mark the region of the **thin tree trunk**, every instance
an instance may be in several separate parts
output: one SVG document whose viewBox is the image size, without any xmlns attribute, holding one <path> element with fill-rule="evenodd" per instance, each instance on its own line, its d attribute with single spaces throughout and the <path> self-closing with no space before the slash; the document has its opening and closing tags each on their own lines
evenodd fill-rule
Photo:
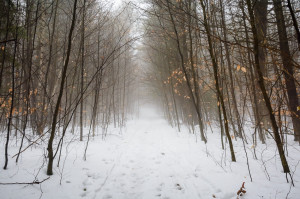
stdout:
<svg viewBox="0 0 300 199">
<path fill-rule="evenodd" d="M 17 49 L 18 39 L 18 20 L 17 18 L 16 23 L 17 27 L 16 28 L 15 36 L 14 51 L 12 64 L 11 69 L 11 82 L 12 86 L 11 91 L 11 103 L 8 120 L 6 140 L 5 147 L 5 161 L 4 168 L 2 169 L 6 170 L 8 165 L 8 147 L 10 134 L 11 128 L 12 119 L 14 112 L 15 89 L 15 65 Z M 17 10 L 19 7 L 19 1 L 17 1 Z M 10 1 L 9 3 L 9 8 L 10 6 Z"/>
<path fill-rule="evenodd" d="M 211 37 L 211 33 L 209 25 L 207 20 L 207 13 L 203 0 L 200 0 L 201 6 L 203 11 L 204 21 L 204 25 L 207 35 L 208 42 L 209 46 L 209 51 L 212 61 L 214 75 L 215 81 L 215 85 L 217 93 L 217 99 L 219 99 L 219 102 L 222 108 L 222 110 L 224 121 L 225 131 L 229 144 L 231 154 L 231 158 L 233 162 L 236 162 L 235 154 L 233 146 L 232 141 L 229 130 L 228 119 L 227 117 L 225 105 L 223 95 L 221 91 L 219 86 L 218 67 L 215 56 L 213 50 L 212 42 Z"/>
<path fill-rule="evenodd" d="M 294 27 L 296 32 L 298 44 L 299 52 L 300 50 L 300 33 L 297 20 L 291 4 L 290 0 L 287 0 L 288 5 L 287 5 L 288 7 L 292 18 L 293 24 Z"/>
<path fill-rule="evenodd" d="M 196 111 L 198 118 L 199 126 L 201 127 L 201 122 L 200 124 L 201 119 L 201 115 L 197 106 L 197 104 L 195 100 L 194 95 L 192 91 L 192 87 L 189 79 L 188 76 L 185 66 L 183 53 L 181 48 L 179 36 L 176 26 L 173 16 L 171 12 L 169 0 L 167 2 L 168 9 L 172 24 L 173 24 L 173 28 L 176 36 L 176 40 L 178 51 L 180 58 L 181 62 L 181 66 L 183 70 L 186 80 L 188 88 L 188 92 L 189 92 L 191 99 L 192 97 L 192 102 L 196 110 Z M 202 141 L 207 142 L 207 140 L 204 135 L 203 129 L 204 128 L 200 128 L 201 138 Z"/>
<path fill-rule="evenodd" d="M 81 90 L 81 96 L 80 113 L 80 141 L 83 141 L 83 111 L 84 101 L 83 94 L 84 76 L 84 69 L 85 49 L 84 44 L 85 46 L 85 14 L 86 0 L 84 0 L 83 3 L 82 23 L 82 27 L 81 34 L 82 32 L 81 38 L 82 36 L 81 56 Z"/>
<path fill-rule="evenodd" d="M 227 40 L 227 27 L 226 27 L 223 4 L 221 0 L 219 0 L 221 8 L 221 18 L 223 30 L 223 36 L 225 41 L 224 43 L 226 59 L 227 60 L 229 76 L 230 84 L 230 91 L 232 99 L 233 110 L 236 122 L 237 122 L 238 130 L 238 134 L 241 138 L 242 134 L 242 129 L 241 124 L 240 115 L 238 111 L 237 102 L 234 88 L 232 70 L 232 65 L 229 50 Z"/>
<path fill-rule="evenodd" d="M 74 6 L 73 11 L 72 22 L 68 38 L 68 46 L 66 60 L 63 68 L 61 80 L 59 95 L 56 103 L 55 112 L 54 112 L 52 124 L 50 137 L 49 139 L 48 146 L 47 151 L 48 149 L 48 159 L 49 159 L 47 171 L 47 175 L 53 175 L 53 159 L 54 161 L 53 152 L 53 142 L 55 135 L 57 119 L 61 102 L 64 86 L 66 76 L 68 67 L 71 50 L 72 42 L 72 36 L 75 25 L 76 18 L 77 0 L 74 0 Z"/>
</svg>

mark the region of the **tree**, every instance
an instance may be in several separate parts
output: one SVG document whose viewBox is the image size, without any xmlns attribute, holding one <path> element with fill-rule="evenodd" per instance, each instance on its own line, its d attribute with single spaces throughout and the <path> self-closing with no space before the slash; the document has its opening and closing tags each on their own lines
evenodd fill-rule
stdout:
<svg viewBox="0 0 300 199">
<path fill-rule="evenodd" d="M 259 57 L 259 42 L 257 34 L 257 31 L 255 23 L 255 19 L 252 7 L 254 6 L 251 2 L 251 0 L 247 0 L 247 6 L 250 18 L 250 22 L 253 36 L 254 43 L 254 47 L 255 64 L 255 68 L 258 75 L 258 82 L 264 98 L 269 114 L 272 125 L 274 137 L 277 146 L 281 161 L 283 167 L 284 173 L 290 173 L 289 167 L 285 156 L 281 139 L 279 133 L 278 125 L 277 124 L 271 104 L 270 100 L 265 87 L 262 70 L 261 70 L 260 66 Z"/>
<path fill-rule="evenodd" d="M 54 111 L 53 117 L 50 137 L 48 143 L 48 149 L 47 147 L 48 153 L 48 161 L 47 175 L 52 175 L 53 173 L 53 162 L 54 158 L 53 149 L 53 142 L 55 135 L 57 119 L 61 102 L 64 88 L 65 81 L 67 70 L 69 63 L 70 54 L 72 45 L 72 37 L 75 26 L 76 17 L 77 1 L 78 0 L 74 0 L 73 12 L 72 16 L 72 20 L 68 38 L 68 43 L 66 59 L 64 65 L 62 73 L 61 81 L 58 99 L 57 98 L 55 109 L 55 113 Z"/>
<path fill-rule="evenodd" d="M 289 47 L 286 29 L 285 22 L 282 5 L 280 0 L 273 0 L 274 8 L 277 24 L 280 48 L 280 53 L 282 61 L 283 67 L 283 72 L 285 77 L 285 81 L 288 97 L 288 103 L 291 114 L 294 129 L 294 133 L 295 141 L 298 141 L 300 144 L 300 116 L 299 101 L 296 86 L 294 79 L 294 66 L 292 57 L 290 52 Z"/>
</svg>

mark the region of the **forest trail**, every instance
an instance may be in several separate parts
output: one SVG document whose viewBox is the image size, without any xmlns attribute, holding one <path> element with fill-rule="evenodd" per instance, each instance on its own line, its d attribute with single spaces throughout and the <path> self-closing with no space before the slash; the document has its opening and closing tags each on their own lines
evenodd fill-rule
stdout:
<svg viewBox="0 0 300 199">
<path fill-rule="evenodd" d="M 121 142 L 115 143 L 111 150 L 109 159 L 101 159 L 107 163 L 107 169 L 106 173 L 102 178 L 92 179 L 94 177 L 101 174 L 87 169 L 87 175 L 83 184 L 87 186 L 86 191 L 83 191 L 82 196 L 89 198 L 102 198 L 107 199 L 111 198 L 134 199 L 147 199 L 160 198 L 164 199 L 201 198 L 211 198 L 220 194 L 224 198 L 231 198 L 236 195 L 233 193 L 222 193 L 212 181 L 204 177 L 207 173 L 207 168 L 213 161 L 206 156 L 204 151 L 199 145 L 205 145 L 202 143 L 196 143 L 194 134 L 187 135 L 186 132 L 180 133 L 168 125 L 166 121 L 154 111 L 150 109 L 144 109 L 141 114 L 139 120 L 133 121 L 128 123 L 127 130 Z M 90 149 L 90 156 L 98 150 Z M 216 172 L 223 172 L 221 168 L 214 168 Z M 99 159 L 104 154 L 97 154 Z"/>
</svg>

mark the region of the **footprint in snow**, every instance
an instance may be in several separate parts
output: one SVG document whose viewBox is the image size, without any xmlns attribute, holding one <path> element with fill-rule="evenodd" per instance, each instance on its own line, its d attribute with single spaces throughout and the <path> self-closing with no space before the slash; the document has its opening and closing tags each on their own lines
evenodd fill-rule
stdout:
<svg viewBox="0 0 300 199">
<path fill-rule="evenodd" d="M 94 179 L 95 180 L 100 178 L 101 176 L 99 173 L 87 172 L 87 177 L 90 178 Z"/>
<path fill-rule="evenodd" d="M 177 183 L 175 186 L 177 190 L 182 190 L 183 189 L 180 184 Z"/>
</svg>

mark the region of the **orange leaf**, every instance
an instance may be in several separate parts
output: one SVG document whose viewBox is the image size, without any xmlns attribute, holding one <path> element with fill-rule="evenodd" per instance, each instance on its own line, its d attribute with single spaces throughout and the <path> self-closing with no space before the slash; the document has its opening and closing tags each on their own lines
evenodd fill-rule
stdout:
<svg viewBox="0 0 300 199">
<path fill-rule="evenodd" d="M 245 74 L 246 72 L 246 68 L 245 67 L 241 67 L 241 69 Z"/>
</svg>

